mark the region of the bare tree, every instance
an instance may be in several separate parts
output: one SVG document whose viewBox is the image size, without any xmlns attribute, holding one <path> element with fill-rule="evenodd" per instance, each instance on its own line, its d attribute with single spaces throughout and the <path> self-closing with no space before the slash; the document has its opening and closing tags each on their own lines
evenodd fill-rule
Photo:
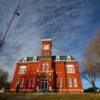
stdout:
<svg viewBox="0 0 100 100">
<path fill-rule="evenodd" d="M 7 83 L 8 76 L 8 72 L 3 70 L 4 69 L 0 69 L 0 88 L 5 87 L 6 81 Z"/>
<path fill-rule="evenodd" d="M 84 78 L 92 85 L 94 92 L 96 92 L 96 88 L 95 81 L 97 77 L 100 77 L 100 32 L 96 33 L 94 37 L 90 40 L 87 46 L 87 48 L 84 55 L 84 63 L 86 70 L 83 75 L 83 79 Z"/>
</svg>

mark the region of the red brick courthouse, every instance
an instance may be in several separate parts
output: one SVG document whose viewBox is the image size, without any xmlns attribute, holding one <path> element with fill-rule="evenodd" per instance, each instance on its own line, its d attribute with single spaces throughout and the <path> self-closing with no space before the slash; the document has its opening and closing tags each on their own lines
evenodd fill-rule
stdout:
<svg viewBox="0 0 100 100">
<path fill-rule="evenodd" d="M 58 56 L 52 56 L 52 40 L 50 39 L 43 39 L 42 41 L 42 45 L 41 56 L 26 57 L 20 60 L 16 65 L 16 67 L 13 79 L 10 90 L 12 92 L 81 92 L 83 91 L 82 86 L 82 82 L 81 82 L 79 70 L 78 65 L 78 61 L 76 61 L 73 57 L 69 55 L 65 56 L 61 56 L 57 55 Z"/>
</svg>

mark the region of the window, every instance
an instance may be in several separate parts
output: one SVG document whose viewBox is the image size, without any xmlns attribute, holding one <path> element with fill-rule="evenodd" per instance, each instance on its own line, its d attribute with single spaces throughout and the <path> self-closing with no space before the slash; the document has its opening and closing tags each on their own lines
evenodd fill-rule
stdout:
<svg viewBox="0 0 100 100">
<path fill-rule="evenodd" d="M 57 76 L 56 81 L 56 87 L 59 88 L 59 78 Z"/>
<path fill-rule="evenodd" d="M 24 74 L 26 71 L 26 66 L 20 66 L 19 72 L 20 74 Z"/>
<path fill-rule="evenodd" d="M 43 63 L 42 66 L 42 72 L 46 71 L 45 70 L 45 63 Z"/>
<path fill-rule="evenodd" d="M 19 84 L 20 86 L 20 82 L 19 78 L 16 82 L 16 88 Z"/>
<path fill-rule="evenodd" d="M 34 87 L 34 79 L 30 78 L 32 79 L 29 79 L 29 85 L 27 86 L 31 87 Z"/>
<path fill-rule="evenodd" d="M 46 63 L 46 65 L 45 68 L 46 66 L 45 70 L 48 71 L 48 63 Z"/>
<path fill-rule="evenodd" d="M 42 72 L 47 71 L 48 71 L 48 68 L 49 64 L 47 63 L 43 63 L 42 66 Z"/>
<path fill-rule="evenodd" d="M 71 78 L 68 78 L 68 87 L 72 87 L 72 82 Z"/>
<path fill-rule="evenodd" d="M 60 89 L 62 86 L 62 78 L 60 78 Z"/>
<path fill-rule="evenodd" d="M 24 87 L 24 78 L 21 78 L 19 84 L 20 82 L 20 87 Z"/>
<path fill-rule="evenodd" d="M 77 82 L 76 78 L 73 78 L 74 86 L 75 87 L 77 87 Z"/>
<path fill-rule="evenodd" d="M 44 50 L 48 50 L 49 49 L 49 45 L 45 44 L 44 44 L 43 48 Z"/>
<path fill-rule="evenodd" d="M 67 72 L 70 73 L 75 73 L 74 65 L 70 64 L 71 65 L 67 65 Z"/>
</svg>

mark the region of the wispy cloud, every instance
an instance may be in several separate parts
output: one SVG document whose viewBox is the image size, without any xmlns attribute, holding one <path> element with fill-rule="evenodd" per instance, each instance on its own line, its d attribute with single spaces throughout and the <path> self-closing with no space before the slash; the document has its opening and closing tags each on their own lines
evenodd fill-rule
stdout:
<svg viewBox="0 0 100 100">
<path fill-rule="evenodd" d="M 0 21 L 0 32 L 5 33 L 6 28 L 14 10 L 17 3 L 20 3 L 20 7 L 19 12 L 20 12 L 20 16 L 16 17 L 12 24 L 12 25 L 7 35 L 3 48 L 1 48 L 0 53 L 0 63 L 4 68 L 8 68 L 9 73 L 11 78 L 12 74 L 12 73 L 15 67 L 15 65 L 16 61 L 25 56 L 40 55 L 41 42 L 40 44 L 40 42 L 41 38 L 52 38 L 53 40 L 53 54 L 58 54 L 67 55 L 67 53 L 69 53 L 76 57 L 79 61 L 82 57 L 82 54 L 84 51 L 87 41 L 91 38 L 93 34 L 100 26 L 100 4 L 100 0 L 49 0 L 4 0 L 0 0 L 0 14 L 1 12 Z"/>
</svg>

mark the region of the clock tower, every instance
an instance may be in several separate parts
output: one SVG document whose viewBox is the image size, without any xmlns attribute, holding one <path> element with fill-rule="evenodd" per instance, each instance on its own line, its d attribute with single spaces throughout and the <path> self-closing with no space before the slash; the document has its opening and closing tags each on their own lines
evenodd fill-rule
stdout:
<svg viewBox="0 0 100 100">
<path fill-rule="evenodd" d="M 52 53 L 52 40 L 50 39 L 42 39 L 42 48 L 41 55 L 51 55 Z"/>
</svg>

